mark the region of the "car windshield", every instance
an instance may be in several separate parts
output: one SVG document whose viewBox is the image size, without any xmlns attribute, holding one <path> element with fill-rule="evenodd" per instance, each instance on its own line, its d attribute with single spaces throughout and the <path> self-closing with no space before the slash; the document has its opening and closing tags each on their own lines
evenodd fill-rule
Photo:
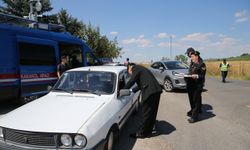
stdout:
<svg viewBox="0 0 250 150">
<path fill-rule="evenodd" d="M 53 88 L 53 90 L 66 92 L 70 93 L 77 92 L 83 92 L 95 94 L 99 95 L 102 94 L 113 94 L 116 83 L 115 81 L 116 77 L 115 73 L 110 72 L 92 71 L 70 71 L 72 72 L 67 72 L 63 74 L 63 75 Z"/>
<path fill-rule="evenodd" d="M 170 70 L 181 69 L 188 69 L 188 66 L 185 64 L 181 62 L 177 61 L 170 61 L 168 62 L 164 62 L 165 66 Z"/>
</svg>

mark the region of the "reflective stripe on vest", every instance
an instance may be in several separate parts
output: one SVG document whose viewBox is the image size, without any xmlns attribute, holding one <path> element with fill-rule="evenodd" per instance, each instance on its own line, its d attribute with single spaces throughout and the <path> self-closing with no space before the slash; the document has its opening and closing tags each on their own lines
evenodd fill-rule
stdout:
<svg viewBox="0 0 250 150">
<path fill-rule="evenodd" d="M 224 64 L 225 63 L 221 63 L 221 71 L 228 71 L 228 63 Z"/>
</svg>

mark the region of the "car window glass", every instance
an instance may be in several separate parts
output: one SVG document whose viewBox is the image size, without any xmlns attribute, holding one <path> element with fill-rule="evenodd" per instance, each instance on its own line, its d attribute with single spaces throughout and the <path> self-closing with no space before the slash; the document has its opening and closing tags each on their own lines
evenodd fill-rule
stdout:
<svg viewBox="0 0 250 150">
<path fill-rule="evenodd" d="M 188 66 L 181 62 L 177 61 L 169 61 L 171 62 L 167 62 L 163 63 L 167 66 L 167 68 L 171 70 L 180 69 L 188 69 Z"/>
<path fill-rule="evenodd" d="M 159 69 L 160 66 L 158 62 L 155 63 L 150 66 L 155 69 Z"/>
<path fill-rule="evenodd" d="M 58 89 L 72 91 L 83 92 L 90 91 L 95 92 L 93 91 L 98 91 L 98 93 L 106 94 L 110 94 L 114 92 L 115 86 L 115 74 L 110 72 L 92 71 L 71 71 L 73 72 L 68 72 L 64 73 L 62 77 L 60 79 L 56 84 L 54 88 L 54 89 Z"/>
<path fill-rule="evenodd" d="M 158 68 L 163 67 L 161 68 L 166 69 L 164 65 L 161 63 L 159 65 L 160 67 Z"/>
<path fill-rule="evenodd" d="M 119 78 L 118 85 L 118 90 L 123 89 L 125 85 L 125 76 L 124 72 L 121 72 L 119 75 L 118 80 Z"/>
</svg>

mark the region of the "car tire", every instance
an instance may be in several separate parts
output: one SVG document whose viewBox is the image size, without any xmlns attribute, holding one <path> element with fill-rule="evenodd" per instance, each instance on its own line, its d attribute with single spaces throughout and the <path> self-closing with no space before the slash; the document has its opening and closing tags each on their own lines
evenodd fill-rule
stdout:
<svg viewBox="0 0 250 150">
<path fill-rule="evenodd" d="M 164 80 L 163 87 L 166 92 L 172 92 L 173 90 L 173 85 L 171 80 L 167 78 L 167 79 Z"/>
<path fill-rule="evenodd" d="M 107 136 L 107 142 L 106 142 L 104 150 L 114 150 L 116 133 L 115 131 L 117 131 L 112 127 L 109 132 Z"/>
</svg>

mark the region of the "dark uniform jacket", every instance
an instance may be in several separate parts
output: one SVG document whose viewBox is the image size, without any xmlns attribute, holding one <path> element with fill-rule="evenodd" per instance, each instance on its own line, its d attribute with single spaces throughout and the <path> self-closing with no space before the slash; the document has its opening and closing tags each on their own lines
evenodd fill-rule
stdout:
<svg viewBox="0 0 250 150">
<path fill-rule="evenodd" d="M 202 85 L 205 81 L 206 67 L 205 63 L 201 60 L 198 61 L 200 62 L 196 63 L 192 62 L 192 63 L 190 67 L 190 72 L 191 76 L 193 74 L 198 74 L 198 79 L 194 79 L 196 83 L 201 83 Z"/>
<path fill-rule="evenodd" d="M 133 92 L 138 92 L 136 91 L 141 90 L 142 94 L 142 99 L 143 101 L 147 100 L 147 99 L 151 94 L 158 93 L 162 92 L 162 89 L 158 82 L 150 71 L 144 67 L 143 66 L 135 65 L 133 68 L 133 72 L 131 77 L 127 84 L 125 85 L 125 89 L 129 89 L 130 88 L 136 83 L 137 83 L 137 86 L 131 90 L 133 90 Z"/>
</svg>

